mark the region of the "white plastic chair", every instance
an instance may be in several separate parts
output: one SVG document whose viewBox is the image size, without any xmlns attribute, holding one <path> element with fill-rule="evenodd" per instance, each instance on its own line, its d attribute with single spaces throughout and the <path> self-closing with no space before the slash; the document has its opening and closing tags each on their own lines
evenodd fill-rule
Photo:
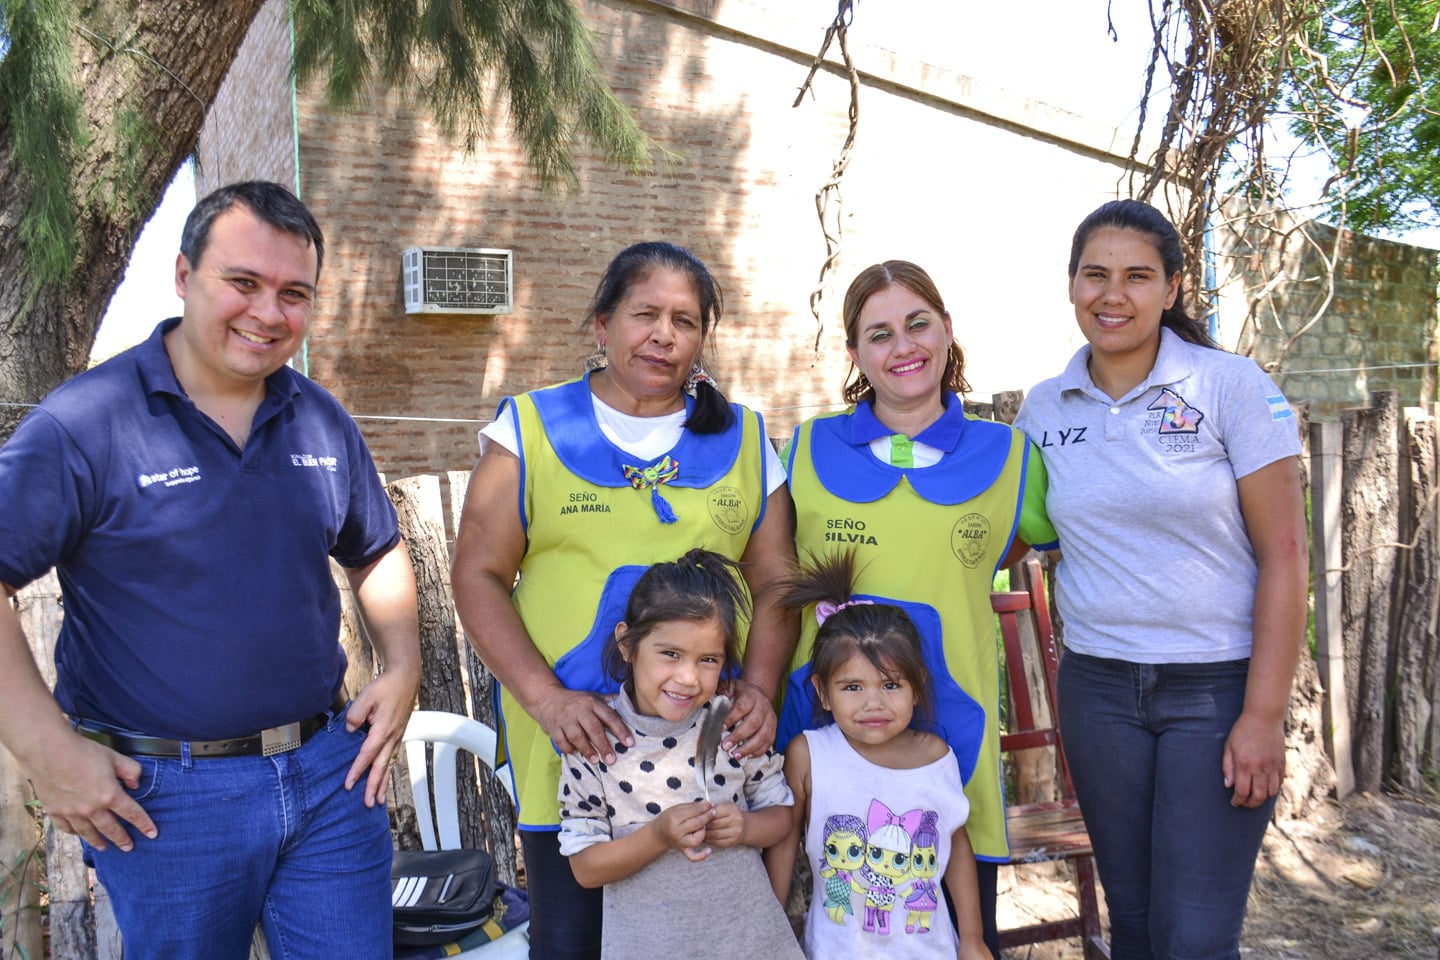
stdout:
<svg viewBox="0 0 1440 960">
<path fill-rule="evenodd" d="M 417 819 L 423 847 L 428 850 L 461 848 L 457 796 L 457 754 L 460 749 L 471 753 L 492 769 L 514 805 L 512 779 L 508 765 L 495 768 L 497 736 L 493 729 L 469 717 L 442 711 L 413 711 L 407 725 L 403 739 Z M 456 956 L 478 960 L 526 960 L 529 952 L 528 921 L 495 940 Z M 433 761 L 427 764 L 426 745 L 433 747 Z M 436 808 L 433 817 L 430 798 L 432 781 Z"/>
</svg>

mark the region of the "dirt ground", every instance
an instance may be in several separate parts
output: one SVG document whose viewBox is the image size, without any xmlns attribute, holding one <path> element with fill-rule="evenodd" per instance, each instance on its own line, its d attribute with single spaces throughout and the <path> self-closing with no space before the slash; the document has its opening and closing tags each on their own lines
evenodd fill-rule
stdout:
<svg viewBox="0 0 1440 960">
<path fill-rule="evenodd" d="M 1440 796 L 1362 794 L 1327 804 L 1306 820 L 1270 824 L 1250 897 L 1241 950 L 1244 960 L 1354 960 L 1377 957 L 1440 959 Z M 1002 870 L 1000 881 L 1000 928 L 1041 920 L 1076 914 L 1074 888 L 1063 868 L 1035 865 Z M 1006 951 L 1004 960 L 1082 960 L 1078 939 Z"/>
</svg>

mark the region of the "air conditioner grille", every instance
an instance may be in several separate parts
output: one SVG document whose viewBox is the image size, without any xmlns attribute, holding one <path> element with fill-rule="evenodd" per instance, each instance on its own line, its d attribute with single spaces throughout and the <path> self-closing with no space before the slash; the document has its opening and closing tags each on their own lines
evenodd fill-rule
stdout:
<svg viewBox="0 0 1440 960">
<path fill-rule="evenodd" d="M 416 248 L 405 250 L 402 260 L 407 312 L 466 313 L 507 313 L 513 309 L 512 251 L 471 248 Z"/>
</svg>

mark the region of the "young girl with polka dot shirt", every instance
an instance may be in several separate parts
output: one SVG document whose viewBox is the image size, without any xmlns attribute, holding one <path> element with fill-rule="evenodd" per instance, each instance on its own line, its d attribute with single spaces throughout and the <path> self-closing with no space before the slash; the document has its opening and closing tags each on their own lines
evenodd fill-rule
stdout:
<svg viewBox="0 0 1440 960">
<path fill-rule="evenodd" d="M 749 612 L 735 563 L 719 555 L 697 548 L 675 562 L 655 564 L 641 576 L 629 598 L 626 614 L 605 650 L 605 669 L 621 686 L 610 702 L 635 735 L 632 747 L 615 740 L 613 764 L 567 753 L 562 759 L 560 847 L 582 887 L 604 887 L 602 958 L 679 955 L 694 960 L 799 959 L 803 956 L 766 873 L 760 851 L 784 837 L 790 829 L 793 798 L 782 773 L 783 759 L 771 750 L 758 758 L 738 759 L 717 746 L 712 773 L 705 784 L 697 779 L 696 754 L 702 722 L 723 701 L 716 696 L 724 677 L 738 675 L 738 621 Z"/>
</svg>

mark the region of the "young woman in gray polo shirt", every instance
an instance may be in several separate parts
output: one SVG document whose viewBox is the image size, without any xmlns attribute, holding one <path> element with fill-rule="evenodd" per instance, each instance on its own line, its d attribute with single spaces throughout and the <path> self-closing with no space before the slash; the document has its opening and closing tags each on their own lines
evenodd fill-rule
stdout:
<svg viewBox="0 0 1440 960">
<path fill-rule="evenodd" d="M 1219 350 L 1183 307 L 1181 242 L 1171 223 L 1147 204 L 1126 200 L 1104 204 L 1076 230 L 1069 264 L 1070 299 L 1087 342 L 1060 375 L 1036 386 L 1016 423 L 1040 448 L 1050 474 L 1047 506 L 1064 552 L 1055 577 L 1067 644 L 1059 678 L 1060 728 L 1107 897 L 1114 958 L 1235 957 L 1255 858 L 1284 772 L 1284 716 L 1306 617 L 1307 553 L 1296 422 L 1280 390 L 1253 361 Z"/>
</svg>

